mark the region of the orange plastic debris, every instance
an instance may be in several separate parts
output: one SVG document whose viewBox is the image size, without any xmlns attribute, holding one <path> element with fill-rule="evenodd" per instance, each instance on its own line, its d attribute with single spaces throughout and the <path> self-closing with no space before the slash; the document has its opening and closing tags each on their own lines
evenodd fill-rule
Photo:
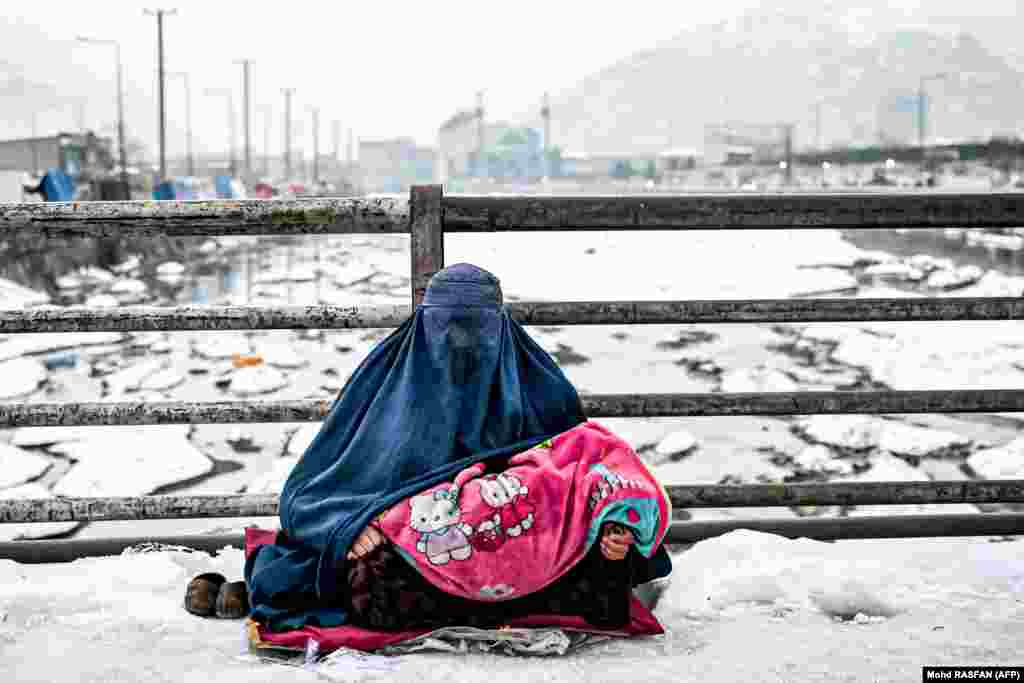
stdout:
<svg viewBox="0 0 1024 683">
<path fill-rule="evenodd" d="M 233 367 L 237 368 L 248 367 L 253 367 L 262 365 L 264 361 L 263 357 L 259 354 L 248 355 L 244 356 L 236 353 L 232 355 L 232 359 Z"/>
</svg>

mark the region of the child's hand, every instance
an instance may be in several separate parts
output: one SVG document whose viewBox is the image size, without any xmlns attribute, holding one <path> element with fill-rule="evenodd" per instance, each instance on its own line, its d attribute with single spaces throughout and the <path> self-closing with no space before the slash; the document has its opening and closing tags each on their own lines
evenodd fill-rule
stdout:
<svg viewBox="0 0 1024 683">
<path fill-rule="evenodd" d="M 634 537 L 631 531 L 623 527 L 616 524 L 607 524 L 604 529 L 601 540 L 601 551 L 605 558 L 611 560 L 616 561 L 623 560 L 626 556 L 630 547 L 635 541 Z"/>
<path fill-rule="evenodd" d="M 355 541 L 347 556 L 348 561 L 361 558 L 367 555 L 386 540 L 382 533 L 372 525 L 369 525 Z"/>
</svg>

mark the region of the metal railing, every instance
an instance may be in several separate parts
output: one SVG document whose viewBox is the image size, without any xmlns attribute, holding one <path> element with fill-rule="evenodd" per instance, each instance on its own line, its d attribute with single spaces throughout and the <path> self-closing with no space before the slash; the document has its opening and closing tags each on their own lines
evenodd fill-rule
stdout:
<svg viewBox="0 0 1024 683">
<path fill-rule="evenodd" d="M 410 234 L 412 306 L 210 306 L 89 308 L 81 307 L 0 310 L 0 333 L 88 331 L 129 331 L 374 328 L 398 326 L 421 299 L 430 277 L 444 266 L 444 233 L 451 232 L 861 228 L 983 228 L 1024 226 L 1024 194 L 836 194 L 606 197 L 444 197 L 439 186 L 413 187 L 409 199 L 383 198 L 169 202 L 103 202 L 56 204 L 0 204 L 0 239 L 28 233 L 53 238 L 122 235 L 289 235 L 343 233 Z M 1024 299 L 1014 297 L 972 298 L 550 302 L 519 302 L 507 304 L 514 318 L 527 325 L 1024 320 Z M 586 413 L 593 417 L 921 413 L 1024 412 L 1024 390 L 960 390 L 956 391 L 881 391 L 775 392 L 732 394 L 594 394 L 582 396 Z M 1024 503 L 1024 480 L 706 486 L 667 486 L 676 508 L 975 503 Z M 290 401 L 0 404 L 0 427 L 320 421 L 331 407 L 325 400 Z M 1008 535 L 1024 533 L 1024 513 L 994 513 L 675 522 L 668 539 L 686 543 L 740 527 L 819 539 L 968 535 Z M 0 501 L 0 523 L 247 517 L 277 515 L 276 495 L 178 496 L 121 498 L 64 498 Z M 242 541 L 237 535 L 0 542 L 0 556 L 25 561 L 57 561 L 113 552 L 141 542 L 161 542 L 212 550 Z"/>
</svg>

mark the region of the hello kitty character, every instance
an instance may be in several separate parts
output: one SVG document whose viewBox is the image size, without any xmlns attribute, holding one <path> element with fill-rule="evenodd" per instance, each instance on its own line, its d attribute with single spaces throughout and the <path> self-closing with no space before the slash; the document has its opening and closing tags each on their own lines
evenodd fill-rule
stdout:
<svg viewBox="0 0 1024 683">
<path fill-rule="evenodd" d="M 497 529 L 511 537 L 519 536 L 532 527 L 534 522 L 533 506 L 526 498 L 529 489 L 515 476 L 503 473 L 496 475 L 490 475 L 478 480 L 482 500 L 495 511 L 493 516 L 477 525 L 479 530 L 485 532 Z"/>
<path fill-rule="evenodd" d="M 473 530 L 469 525 L 461 522 L 461 512 L 451 492 L 446 489 L 440 489 L 416 496 L 410 500 L 411 513 L 409 525 L 414 530 L 420 532 L 416 547 L 419 552 L 425 554 L 432 565 L 445 565 L 451 560 L 466 560 L 472 555 L 472 548 L 468 539 Z"/>
</svg>

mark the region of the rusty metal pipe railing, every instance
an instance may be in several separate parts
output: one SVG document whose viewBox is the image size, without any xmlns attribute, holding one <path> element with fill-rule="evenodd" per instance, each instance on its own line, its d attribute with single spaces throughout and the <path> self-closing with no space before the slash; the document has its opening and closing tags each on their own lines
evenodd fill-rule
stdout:
<svg viewBox="0 0 1024 683">
<path fill-rule="evenodd" d="M 740 301 L 722 300 L 569 302 L 514 302 L 506 305 L 515 319 L 525 325 L 579 325 L 856 322 L 909 321 L 1024 320 L 1024 297 L 969 298 L 965 297 L 903 299 L 776 299 Z M 178 306 L 172 307 L 128 306 L 113 308 L 71 307 L 0 310 L 0 333 L 188 331 L 214 331 L 268 329 L 344 329 L 397 327 L 412 311 L 404 305 L 324 306 Z"/>
<path fill-rule="evenodd" d="M 937 504 L 959 504 L 1024 503 L 1024 480 L 995 480 L 991 481 L 855 482 L 750 485 L 665 485 L 674 508 L 772 507 Z M 133 497 L 54 498 L 38 499 L 0 500 L 0 523 L 83 522 L 139 520 L 277 516 L 278 496 L 274 494 L 188 495 L 183 494 Z"/>
<path fill-rule="evenodd" d="M 741 529 L 771 533 L 792 539 L 805 538 L 824 541 L 862 539 L 987 536 L 1000 537 L 1019 534 L 1024 527 L 1024 513 L 993 513 L 989 514 L 949 514 L 822 518 L 743 519 L 676 522 L 671 525 L 666 540 L 674 544 L 688 544 Z M 146 536 L 0 542 L 0 558 L 23 563 L 69 562 L 79 558 L 116 555 L 132 548 L 145 547 L 181 547 L 213 554 L 227 547 L 243 548 L 244 539 L 242 533 L 220 533 L 171 536 Z"/>
<path fill-rule="evenodd" d="M 39 203 L 0 203 L 0 240 L 20 234 L 42 236 L 49 238 L 102 237 L 122 235 L 212 236 L 296 235 L 353 233 L 358 234 L 409 233 L 409 203 L 406 197 L 368 197 L 364 198 L 245 200 L 156 201 Z"/>
<path fill-rule="evenodd" d="M 429 278 L 444 266 L 444 232 L 864 228 L 1006 228 L 1024 225 L 1024 194 L 814 194 L 609 197 L 444 197 L 438 185 L 412 189 L 409 199 L 389 197 L 347 199 L 39 204 L 0 204 L 0 238 L 22 234 L 50 237 L 91 237 L 117 235 L 227 235 L 361 233 L 405 233 L 410 235 L 412 305 L 419 303 Z M 999 298 L 622 302 L 517 302 L 510 305 L 513 315 L 526 324 L 652 324 L 746 322 L 824 322 L 914 320 L 1014 320 L 1024 318 L 1021 299 Z M 584 410 L 592 417 L 834 414 L 853 413 L 1024 412 L 1024 391 L 961 390 L 957 391 L 809 392 L 730 394 L 616 394 L 583 396 Z M 101 311 L 85 309 L 0 311 L 0 332 L 190 330 L 389 327 L 398 324 L 411 309 L 396 307 L 176 307 L 168 310 L 135 308 Z M 1022 480 L 989 482 L 861 483 L 667 487 L 676 507 L 701 507 L 1023 502 Z M 329 401 L 191 402 L 0 405 L 0 427 L 231 422 L 296 422 L 321 420 L 330 408 Z M 1024 514 L 975 514 L 820 519 L 689 522 L 673 525 L 669 540 L 686 543 L 741 527 L 789 535 L 828 538 L 1014 534 L 1024 532 Z M 0 501 L 0 516 L 7 522 L 175 518 L 274 515 L 277 503 L 275 496 L 147 497 Z M 0 543 L 0 548 L 26 558 L 79 556 L 119 545 L 116 539 Z"/>
<path fill-rule="evenodd" d="M 581 396 L 585 414 L 593 418 L 619 417 L 779 416 L 821 414 L 884 414 L 1024 412 L 1024 390 L 983 390 L 829 391 L 738 393 L 618 394 L 590 394 Z M 17 427 L 303 422 L 322 420 L 330 409 L 331 401 L 314 399 L 265 401 L 65 403 L 0 404 L 0 428 Z"/>
<path fill-rule="evenodd" d="M 443 198 L 445 232 L 519 232 L 541 230 L 671 230 L 855 228 L 860 229 L 925 228 L 995 228 L 1024 226 L 1024 193 L 954 193 L 885 193 L 815 194 L 792 193 L 759 195 L 728 194 L 667 196 L 591 197 L 486 197 L 448 196 Z"/>
</svg>

